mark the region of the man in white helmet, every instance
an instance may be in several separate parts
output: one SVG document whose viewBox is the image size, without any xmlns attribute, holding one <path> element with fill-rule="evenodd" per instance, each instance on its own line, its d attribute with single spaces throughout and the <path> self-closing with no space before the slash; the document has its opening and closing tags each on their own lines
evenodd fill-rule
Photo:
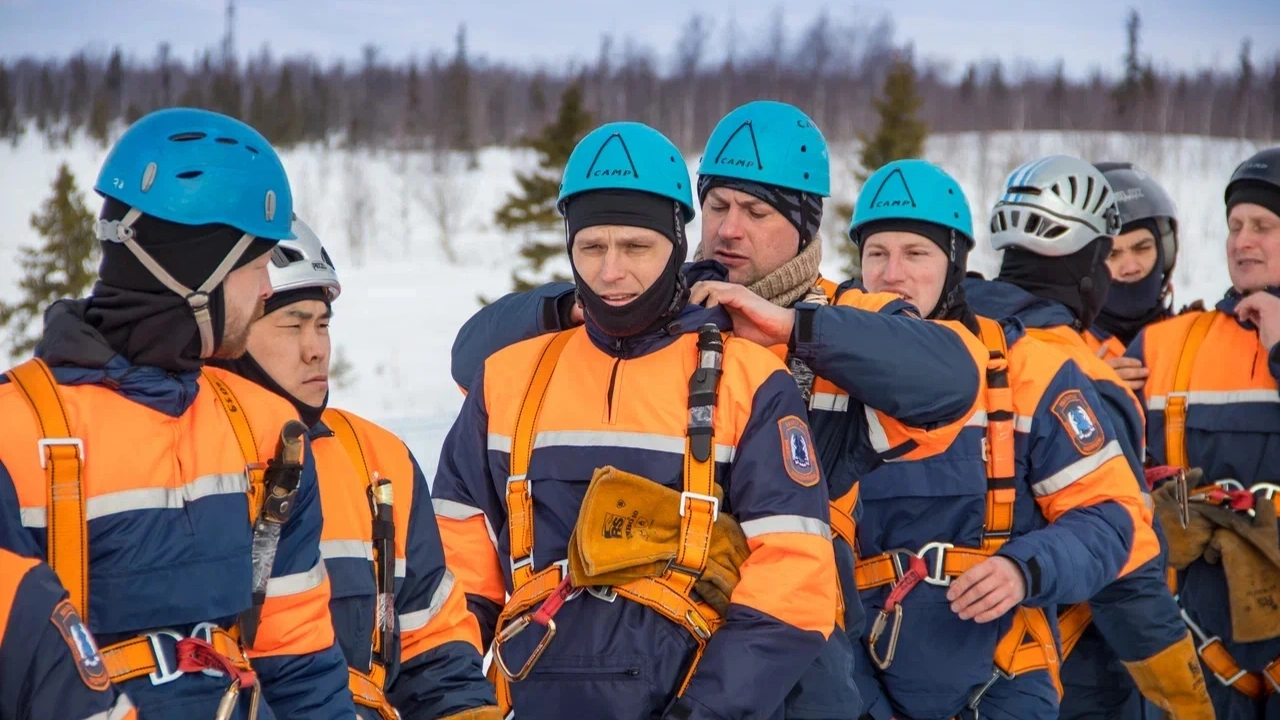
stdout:
<svg viewBox="0 0 1280 720">
<path fill-rule="evenodd" d="M 347 658 L 349 683 L 360 720 L 463 720 L 496 720 L 500 717 L 492 686 L 482 674 L 479 627 L 444 560 L 444 553 L 427 483 L 410 450 L 390 432 L 350 412 L 328 407 L 331 304 L 341 292 L 336 270 L 318 238 L 306 224 L 295 218 L 291 229 L 297 239 L 281 241 L 272 252 L 268 270 L 274 294 L 265 302 L 265 315 L 251 326 L 245 355 L 219 364 L 290 401 L 308 428 L 316 464 L 324 521 L 320 547 L 333 589 L 330 607 L 338 642 Z"/>
<path fill-rule="evenodd" d="M 1078 158 L 1058 154 L 1030 162 L 1014 170 L 990 218 L 992 248 L 1005 251 L 999 273 L 993 282 L 972 276 L 963 284 L 969 304 L 976 314 L 996 318 L 1015 317 L 1025 325 L 1029 335 L 1058 347 L 1079 364 L 1094 385 L 1119 434 L 1124 453 L 1142 492 L 1148 492 L 1144 477 L 1145 423 L 1141 404 L 1116 371 L 1096 354 L 1082 335 L 1096 320 L 1107 298 L 1112 276 L 1106 262 L 1122 223 L 1113 190 L 1101 170 Z M 1143 696 L 1180 717 L 1213 717 L 1202 677 L 1195 666 L 1194 649 L 1165 579 L 1166 549 L 1160 525 L 1153 518 L 1149 499 L 1142 520 L 1152 524 L 1161 542 L 1161 553 L 1119 578 L 1087 603 L 1060 610 L 1063 657 L 1061 718 L 1099 717 L 1140 719 L 1149 716 Z M 1119 668 L 1122 662 L 1132 679 Z"/>
</svg>

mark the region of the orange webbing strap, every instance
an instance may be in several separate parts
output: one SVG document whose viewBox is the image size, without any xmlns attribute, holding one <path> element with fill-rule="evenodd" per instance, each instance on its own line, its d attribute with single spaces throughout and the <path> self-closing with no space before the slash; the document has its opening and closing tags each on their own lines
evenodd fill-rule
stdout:
<svg viewBox="0 0 1280 720">
<path fill-rule="evenodd" d="M 214 390 L 216 396 L 226 416 L 230 422 L 245 463 L 248 480 L 248 495 L 249 517 L 251 526 L 256 520 L 265 498 L 265 465 L 259 461 L 257 445 L 249 421 L 235 395 L 227 384 L 206 368 L 201 374 Z"/>
<path fill-rule="evenodd" d="M 171 672 L 176 668 L 168 668 L 168 662 L 163 658 L 157 659 L 156 652 L 160 649 L 151 635 L 143 635 L 112 645 L 101 650 L 105 667 L 113 682 L 120 683 L 151 674 L 166 668 Z M 237 668 L 248 671 L 252 669 L 235 636 L 230 632 L 221 628 L 215 628 L 212 632 L 211 644 L 216 652 Z"/>
<path fill-rule="evenodd" d="M 1266 666 L 1263 671 L 1263 675 L 1267 678 L 1271 688 L 1270 692 L 1276 693 L 1280 693 L 1280 656 Z"/>
<path fill-rule="evenodd" d="M 845 495 L 830 502 L 830 527 L 834 534 L 844 540 L 851 549 L 856 548 L 856 522 L 854 518 L 859 494 L 860 485 L 856 483 Z M 836 624 L 840 629 L 845 630 L 845 612 L 846 608 L 841 580 L 837 572 L 837 611 Z"/>
<path fill-rule="evenodd" d="M 533 448 L 537 419 L 560 354 L 578 328 L 554 334 L 540 355 L 525 392 L 519 410 L 509 458 L 510 467 L 507 488 L 508 529 L 513 587 L 518 589 L 533 577 L 532 557 L 533 539 L 533 509 L 527 474 Z"/>
<path fill-rule="evenodd" d="M 37 444 L 41 467 L 45 470 L 47 489 L 47 562 L 53 568 L 69 594 L 69 600 L 81 617 L 88 618 L 88 567 L 86 495 L 82 479 L 84 449 L 82 440 L 71 436 L 68 418 L 51 371 L 43 361 L 33 358 L 6 373 L 13 384 L 20 390 L 36 417 L 39 437 Z"/>
<path fill-rule="evenodd" d="M 1082 637 L 1092 620 L 1091 609 L 1087 603 L 1080 603 L 1070 606 L 1058 616 L 1059 630 L 1062 642 L 1061 659 L 1066 660 Z"/>
<path fill-rule="evenodd" d="M 1250 698 L 1255 699 L 1261 698 L 1270 692 L 1267 680 L 1262 673 L 1244 672 L 1226 649 L 1222 639 L 1215 637 L 1199 647 L 1198 652 L 1205 666 L 1213 673 L 1222 684 L 1229 686 Z M 1276 661 L 1268 666 L 1268 675 L 1276 669 Z"/>
<path fill-rule="evenodd" d="M 527 578 L 524 583 L 516 587 L 500 613 L 495 626 L 495 636 L 501 632 L 508 622 L 534 609 L 554 591 L 562 579 L 560 564 L 554 564 Z M 499 707 L 504 717 L 511 711 L 510 682 L 504 674 L 498 670 L 498 662 L 491 662 L 486 675 L 494 686 Z"/>
<path fill-rule="evenodd" d="M 1016 498 L 1015 479 L 1015 418 L 1012 389 L 1008 378 L 1008 348 L 1003 328 L 996 320 L 979 317 L 978 321 L 982 340 L 989 353 L 986 375 L 987 384 L 986 405 L 987 418 L 986 453 L 988 484 L 986 515 L 982 547 L 989 554 L 994 554 L 1010 537 L 1013 526 L 1013 511 Z"/>
<path fill-rule="evenodd" d="M 901 577 L 899 565 L 895 564 L 893 553 L 885 553 L 874 557 L 857 559 L 855 570 L 855 577 L 859 590 L 868 590 L 897 582 Z M 956 547 L 947 547 L 943 553 L 941 576 L 936 579 L 949 578 L 956 578 L 989 557 L 985 551 L 979 549 Z M 935 560 L 926 554 L 924 558 L 931 574 L 935 571 Z M 901 569 L 904 573 L 907 569 L 904 564 Z"/>
<path fill-rule="evenodd" d="M 333 408 L 326 408 L 322 415 L 322 420 L 333 432 L 348 457 L 359 466 L 363 473 L 363 477 L 372 491 L 374 482 L 373 473 L 368 464 L 368 460 L 350 418 L 343 411 Z M 372 651 L 375 656 L 382 652 L 382 633 L 379 629 L 375 610 L 375 620 L 373 627 Z M 389 565 L 376 561 L 374 567 L 376 573 Z M 377 577 L 378 588 L 383 588 L 383 578 Z M 351 668 L 352 673 L 359 672 Z M 353 676 L 352 682 L 357 682 Z M 374 666 L 378 667 L 375 659 Z M 379 690 L 383 685 L 379 684 Z"/>
<path fill-rule="evenodd" d="M 1060 699 L 1063 692 L 1060 677 L 1060 661 L 1054 636 L 1043 609 L 1020 606 L 1016 610 L 1012 625 L 1008 633 L 997 644 L 994 655 L 995 665 L 1008 677 L 1015 677 L 1024 673 L 1040 670 L 1048 670 Z"/>
<path fill-rule="evenodd" d="M 1201 314 L 1193 323 L 1183 343 L 1176 370 L 1174 384 L 1166 398 L 1165 421 L 1166 464 L 1181 468 L 1188 468 L 1185 438 L 1185 428 L 1187 409 L 1187 394 L 1190 384 L 1194 362 L 1199 350 L 1216 315 L 1216 310 Z"/>
<path fill-rule="evenodd" d="M 349 681 L 348 685 L 355 704 L 375 710 L 382 720 L 400 720 L 400 716 L 388 700 L 383 690 L 386 672 L 384 667 L 376 662 L 372 662 L 369 674 L 362 673 L 352 668 L 348 668 Z"/>
</svg>

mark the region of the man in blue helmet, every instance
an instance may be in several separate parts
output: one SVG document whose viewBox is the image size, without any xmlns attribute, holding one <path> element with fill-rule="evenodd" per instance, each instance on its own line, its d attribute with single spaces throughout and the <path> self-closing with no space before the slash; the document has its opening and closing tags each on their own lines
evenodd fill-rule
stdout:
<svg viewBox="0 0 1280 720">
<path fill-rule="evenodd" d="M 209 111 L 180 108 L 150 113 L 126 130 L 106 159 L 94 188 L 105 198 L 98 229 L 103 248 L 99 281 L 88 299 L 60 301 L 48 309 L 36 357 L 9 371 L 0 387 L 0 415 L 8 421 L 0 445 L 0 483 L 14 485 L 17 503 L 2 501 L 3 524 L 22 529 L 0 535 L 18 553 L 45 557 L 68 590 L 70 605 L 85 619 L 100 645 L 100 668 L 148 718 L 350 718 L 354 713 L 343 656 L 336 645 L 328 607 L 331 592 L 319 551 L 321 515 L 313 460 L 296 413 L 287 401 L 228 372 L 204 366 L 210 357 L 233 358 L 244 352 L 250 326 L 272 292 L 266 265 L 274 243 L 291 237 L 292 195 L 282 162 L 262 135 L 237 120 Z"/>
<path fill-rule="evenodd" d="M 857 638 L 865 621 L 854 585 L 852 547 L 858 476 L 886 458 L 937 451 L 958 433 L 978 391 L 978 365 L 986 353 L 975 339 L 952 328 L 919 322 L 911 309 L 892 295 L 870 296 L 853 287 L 840 294 L 839 306 L 829 306 L 837 294 L 836 286 L 820 277 L 821 243 L 817 233 L 823 197 L 830 191 L 826 143 L 816 125 L 797 108 L 784 103 L 761 101 L 746 104 L 727 115 L 714 130 L 701 160 L 698 188 L 704 214 L 701 246 L 696 255 L 707 259 L 685 269 L 692 280 L 730 280 L 719 285 L 719 295 L 734 288 L 775 307 L 802 309 L 794 338 L 782 337 L 768 344 L 778 357 L 785 359 L 808 406 L 818 455 L 834 503 L 831 514 L 844 603 L 843 628 Z M 533 336 L 574 326 L 575 287 L 552 283 L 525 294 L 508 295 L 478 313 L 462 328 L 454 345 L 454 378 L 464 390 L 468 385 L 467 372 L 502 347 Z M 850 680 L 852 649 L 843 633 L 836 633 L 788 699 L 788 717 L 809 719 L 858 717 L 861 704 Z M 693 299 L 704 302 L 712 285 L 703 285 Z"/>
<path fill-rule="evenodd" d="M 694 214 L 688 171 L 677 149 L 657 131 L 638 123 L 608 123 L 585 136 L 568 159 L 559 199 L 575 281 L 585 311 L 585 325 L 505 346 L 482 362 L 443 449 L 432 493 L 449 562 L 493 642 L 499 703 L 523 720 L 568 718 L 696 720 L 783 719 L 783 702 L 835 629 L 838 592 L 827 514 L 828 500 L 799 393 L 781 360 L 764 348 L 724 333 L 726 315 L 688 303 L 685 224 Z"/>
</svg>

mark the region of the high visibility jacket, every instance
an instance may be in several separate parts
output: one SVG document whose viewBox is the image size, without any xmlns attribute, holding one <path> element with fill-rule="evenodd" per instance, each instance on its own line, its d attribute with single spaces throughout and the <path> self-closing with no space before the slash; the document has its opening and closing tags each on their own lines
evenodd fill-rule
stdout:
<svg viewBox="0 0 1280 720">
<path fill-rule="evenodd" d="M 324 520 L 320 546 L 332 587 L 331 611 L 338 641 L 346 657 L 359 718 L 382 719 L 392 706 L 406 718 L 441 718 L 473 708 L 496 705 L 492 687 L 482 673 L 479 628 L 452 573 L 447 568 L 426 479 L 407 446 L 392 433 L 355 414 L 330 408 L 310 432 L 316 462 Z M 383 570 L 389 570 L 394 597 L 394 618 L 386 636 L 375 627 Z M 383 482 L 390 482 L 391 495 L 386 494 Z M 374 499 L 378 497 L 380 514 L 375 514 Z M 384 546 L 392 551 L 383 557 Z"/>
<path fill-rule="evenodd" d="M 1230 291 L 1211 313 L 1189 312 L 1146 328 L 1128 348 L 1127 356 L 1140 359 L 1151 372 L 1141 393 L 1147 409 L 1148 451 L 1153 463 L 1202 468 L 1206 483 L 1226 479 L 1263 490 L 1275 485 L 1280 461 L 1280 350 L 1263 348 L 1255 328 L 1233 316 L 1241 296 Z M 1219 675 L 1207 682 L 1218 717 L 1227 720 L 1280 717 L 1280 698 L 1273 683 L 1280 682 L 1280 639 L 1249 643 L 1233 642 L 1226 581 L 1222 567 L 1197 560 L 1179 575 L 1179 599 L 1188 616 L 1203 633 L 1198 642 L 1214 639 L 1201 654 L 1206 676 Z M 1227 687 L 1223 680 L 1237 679 L 1233 687 Z"/>
<path fill-rule="evenodd" d="M 1062 608 L 1065 657 L 1061 675 L 1065 691 L 1061 712 L 1064 720 L 1101 714 L 1123 719 L 1140 720 L 1149 714 L 1136 687 L 1121 662 L 1148 659 L 1186 637 L 1186 630 L 1167 584 L 1163 533 L 1147 502 L 1142 517 L 1163 548 L 1157 556 L 1118 579 L 1089 600 L 1088 608 Z M 1103 401 L 1102 407 L 1116 429 L 1140 492 L 1147 494 L 1142 467 L 1145 454 L 1145 420 L 1141 401 L 1088 342 L 1088 336 L 1073 329 L 1074 315 L 1062 304 L 1036 296 L 1006 282 L 970 280 L 965 283 L 967 299 L 976 312 L 996 317 L 1015 317 L 1027 327 L 1027 334 L 1067 354 L 1082 369 Z"/>
<path fill-rule="evenodd" d="M 38 560 L 0 549 L 0 720 L 26 720 L 30 718 L 64 718 L 68 720 L 136 720 L 137 713 L 129 699 L 112 685 L 93 637 L 67 598 L 68 594 L 50 568 Z"/>
<path fill-rule="evenodd" d="M 684 718 L 782 717 L 781 704 L 833 631 L 837 596 L 826 489 L 816 462 L 798 390 L 779 360 L 764 348 L 728 336 L 714 415 L 715 480 L 725 489 L 720 511 L 732 513 L 744 531 L 751 552 L 722 623 L 697 660 L 700 643 L 694 634 L 651 607 L 620 596 L 607 601 L 587 592 L 566 603 L 555 618 L 559 630 L 526 680 L 510 683 L 510 700 L 519 718 L 629 718 L 661 715 L 680 689 L 692 662 L 697 664 L 680 700 Z M 596 468 L 608 465 L 683 490 L 690 379 L 698 360 L 696 331 L 705 323 L 728 324 L 724 311 L 689 306 L 669 330 L 621 340 L 607 337 L 591 324 L 572 334 L 557 361 L 540 408 L 526 473 L 509 478 L 517 419 L 533 369 L 549 340 L 539 337 L 502 349 L 484 361 L 442 450 L 433 496 L 449 562 L 468 595 L 489 605 L 480 622 L 492 633 L 493 618 L 514 586 L 513 573 L 542 572 L 563 560 L 585 490 Z M 502 646 L 507 657 L 529 658 L 540 633 L 530 631 L 512 638 Z M 509 528 L 517 520 L 522 530 L 513 541 Z"/>
<path fill-rule="evenodd" d="M 1088 348 L 1095 354 L 1105 346 L 1106 352 L 1100 356 L 1104 360 L 1124 356 L 1125 347 L 1117 337 L 1096 326 L 1084 331 L 1081 335 Z"/>
<path fill-rule="evenodd" d="M 978 365 L 987 354 L 978 341 L 954 324 L 921 322 L 915 309 L 894 295 L 865 293 L 859 285 L 839 286 L 820 277 L 819 284 L 833 308 L 797 303 L 804 317 L 793 334 L 794 355 L 816 372 L 807 407 L 818 455 L 832 500 L 833 537 L 844 607 L 844 633 L 836 634 L 787 700 L 787 717 L 798 720 L 860 717 L 856 692 L 839 681 L 851 677 L 852 645 L 860 642 L 866 622 L 854 579 L 853 528 L 858 511 L 857 477 L 884 462 L 909 453 L 920 456 L 941 451 L 957 436 L 978 392 Z M 471 382 L 463 374 L 481 365 L 497 348 L 561 329 L 556 305 L 572 296 L 573 284 L 549 284 L 527 293 L 509 295 L 481 310 L 462 327 L 453 346 L 454 379 L 465 389 Z M 788 345 L 770 348 L 781 360 L 788 358 Z M 472 610 L 487 612 L 473 601 Z"/>
<path fill-rule="evenodd" d="M 858 526 L 860 589 L 867 608 L 882 607 L 890 589 L 887 582 L 868 589 L 869 576 L 888 568 L 887 581 L 895 574 L 880 558 L 897 548 L 920 553 L 937 579 L 954 578 L 989 554 L 992 547 L 1022 568 L 1028 591 L 1022 608 L 986 625 L 962 620 L 949 609 L 946 586 L 922 583 L 906 597 L 897 655 L 887 670 L 861 679 L 860 690 L 877 720 L 899 713 L 908 717 L 951 717 L 959 714 L 984 687 L 978 706 L 983 717 L 1057 718 L 1057 655 L 1053 644 L 1014 662 L 1013 681 L 998 679 L 998 659 L 1011 644 L 1045 647 L 1039 640 L 1054 623 L 1053 606 L 1089 599 L 1119 575 L 1151 559 L 1158 551 L 1156 539 L 1142 519 L 1145 507 L 1113 427 L 1088 379 L 1073 361 L 1047 345 L 1027 336 L 1017 320 L 1003 324 L 1012 412 L 996 408 L 985 384 L 957 440 L 941 454 L 911 462 L 890 463 L 862 478 L 860 493 L 866 509 Z M 1011 482 L 996 483 L 987 470 L 995 445 L 988 441 L 988 424 L 1010 413 L 1014 432 Z M 1011 509 L 1007 542 L 990 530 Z M 989 508 L 993 501 L 1009 509 L 995 514 Z M 878 566 L 864 568 L 868 558 L 875 558 Z M 952 543 L 941 550 L 929 543 Z"/>
<path fill-rule="evenodd" d="M 117 683 L 148 718 L 212 717 L 228 678 L 178 671 L 174 653 L 178 639 L 194 636 L 213 641 L 220 652 L 240 613 L 250 607 L 253 572 L 246 459 L 214 382 L 234 396 L 234 408 L 246 419 L 260 465 L 274 457 L 284 423 L 297 417 L 289 403 L 255 384 L 219 369 L 177 374 L 146 366 L 133 366 L 117 354 L 101 366 L 88 359 L 110 352 L 87 324 L 63 322 L 70 334 L 45 340 L 59 354 L 49 356 L 61 409 L 76 446 L 49 448 L 39 444 L 43 434 L 20 388 L 7 381 L 0 385 L 0 417 L 5 418 L 5 432 L 0 435 L 0 486 L 12 484 L 17 496 L 0 493 L 0 525 L 22 526 L 42 554 L 50 551 L 49 481 L 42 462 L 77 457 L 86 521 L 87 623 L 98 640 Z M 350 718 L 353 712 L 343 658 L 335 643 L 329 610 L 330 586 L 319 552 L 322 514 L 309 442 L 292 513 L 282 528 L 254 643 L 245 650 L 262 684 L 264 702 L 276 718 Z M 241 693 L 241 709 L 247 711 L 248 693 Z"/>
</svg>

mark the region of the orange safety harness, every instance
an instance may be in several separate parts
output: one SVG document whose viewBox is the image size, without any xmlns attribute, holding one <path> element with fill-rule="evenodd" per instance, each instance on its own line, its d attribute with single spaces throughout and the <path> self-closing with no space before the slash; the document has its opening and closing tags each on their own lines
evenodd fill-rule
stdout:
<svg viewBox="0 0 1280 720">
<path fill-rule="evenodd" d="M 48 562 L 68 591 L 70 601 L 82 617 L 88 617 L 88 564 L 86 499 L 82 476 L 86 453 L 82 439 L 71 435 L 68 417 L 51 370 L 41 359 L 33 358 L 6 373 L 30 406 L 38 425 L 40 464 L 45 471 L 48 491 L 47 506 Z M 250 718 L 256 718 L 261 688 L 243 648 L 239 624 L 227 630 L 203 622 L 196 627 L 206 638 L 176 636 L 170 631 L 152 632 L 102 648 L 101 654 L 112 681 L 118 683 L 149 675 L 154 685 L 169 683 L 187 672 L 206 670 L 226 673 L 233 678 L 218 708 L 218 719 L 230 716 L 241 689 L 254 689 Z M 212 387 L 228 419 L 244 457 L 249 483 L 249 524 L 255 523 L 265 498 L 265 465 L 258 461 L 257 445 L 249 422 L 229 386 L 207 370 L 202 375 Z M 170 637 L 176 644 L 177 668 L 170 667 L 161 644 L 161 637 Z"/>
<path fill-rule="evenodd" d="M 395 530 L 393 510 L 394 498 L 392 482 L 369 467 L 368 457 L 350 418 L 342 410 L 327 408 L 321 418 L 332 431 L 353 463 L 360 467 L 368 484 L 366 489 L 372 517 L 375 580 L 378 587 L 370 664 L 367 672 L 348 666 L 349 688 L 356 704 L 373 709 L 384 720 L 400 720 L 400 715 L 384 694 L 395 620 L 394 592 L 395 574 Z"/>
<path fill-rule="evenodd" d="M 959 547 L 947 542 L 931 542 L 916 551 L 900 548 L 857 560 L 855 576 L 859 590 L 863 591 L 888 585 L 895 585 L 867 636 L 872 659 L 882 670 L 891 665 L 903 616 L 901 601 L 920 582 L 938 586 L 949 586 L 952 580 L 996 553 L 1011 538 L 1016 487 L 1013 396 L 1008 377 L 1008 347 L 1002 326 L 994 320 L 978 317 L 981 337 L 988 350 L 986 403 L 987 429 L 983 445 L 988 481 L 983 538 L 978 548 Z M 1031 671 L 1048 670 L 1061 697 L 1060 662 L 1054 636 L 1043 609 L 1018 606 L 1010 629 L 997 644 L 994 655 L 995 672 L 991 680 L 971 697 L 970 708 L 975 710 L 982 696 L 999 678 L 1009 679 Z M 882 656 L 877 645 L 891 619 L 893 624 L 887 650 Z"/>
<path fill-rule="evenodd" d="M 582 590 L 570 586 L 566 560 L 554 563 L 535 573 L 533 567 L 534 530 L 531 484 L 527 474 L 534 444 L 537 419 L 560 354 L 578 328 L 553 334 L 538 360 L 521 403 L 512 442 L 506 496 L 513 591 L 497 621 L 497 632 L 493 645 L 494 664 L 500 672 L 489 674 L 495 682 L 499 704 L 505 716 L 511 709 L 510 683 L 525 679 L 558 630 L 553 618 L 559 607 Z M 717 612 L 691 592 L 708 558 L 712 528 L 720 510 L 718 499 L 713 495 L 715 473 L 713 423 L 723 350 L 723 336 L 713 324 L 700 329 L 698 344 L 700 362 L 690 379 L 689 424 L 686 443 L 680 513 L 682 539 L 675 559 L 661 576 L 644 578 L 611 588 L 611 592 L 655 611 L 688 631 L 696 643 L 693 659 L 677 693 L 682 693 L 696 670 L 710 637 L 724 622 Z M 545 634 L 524 664 L 513 671 L 502 655 L 503 643 L 534 624 L 545 628 Z"/>
</svg>

